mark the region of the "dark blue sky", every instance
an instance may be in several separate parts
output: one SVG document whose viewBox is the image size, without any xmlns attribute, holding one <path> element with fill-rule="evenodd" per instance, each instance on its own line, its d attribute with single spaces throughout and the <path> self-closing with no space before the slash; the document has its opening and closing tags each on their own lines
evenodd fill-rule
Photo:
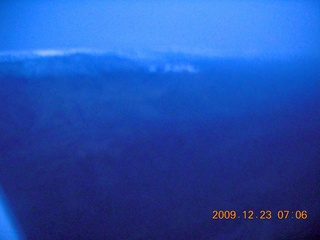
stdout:
<svg viewBox="0 0 320 240">
<path fill-rule="evenodd" d="M 204 53 L 221 56 L 238 55 L 244 56 L 259 55 L 279 55 L 314 54 L 320 51 L 320 5 L 315 1 L 187 1 L 180 1 L 176 0 L 166 1 L 129 1 L 102 1 L 98 0 L 84 1 L 64 1 L 60 0 L 48 1 L 2 1 L 0 12 L 0 51 L 48 49 L 68 49 L 81 48 L 108 51 L 179 51 L 195 53 Z"/>
</svg>

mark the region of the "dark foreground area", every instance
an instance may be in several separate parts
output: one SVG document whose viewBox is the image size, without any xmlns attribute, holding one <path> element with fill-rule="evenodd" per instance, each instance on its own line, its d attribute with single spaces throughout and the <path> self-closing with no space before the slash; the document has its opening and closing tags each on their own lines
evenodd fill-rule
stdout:
<svg viewBox="0 0 320 240">
<path fill-rule="evenodd" d="M 320 239 L 320 65 L 318 60 L 231 60 L 170 57 L 166 60 L 145 62 L 112 56 L 75 55 L 41 58 L 6 58 L 0 62 L 0 184 L 20 228 L 27 239 L 210 239 L 218 240 L 243 239 Z M 237 216 L 235 220 L 212 219 L 214 210 L 236 210 Z M 278 210 L 290 210 L 288 219 L 278 220 Z M 262 210 L 272 212 L 272 219 L 260 219 Z M 253 220 L 244 219 L 244 211 L 254 210 Z M 296 211 L 307 211 L 307 219 L 301 219 Z"/>
</svg>

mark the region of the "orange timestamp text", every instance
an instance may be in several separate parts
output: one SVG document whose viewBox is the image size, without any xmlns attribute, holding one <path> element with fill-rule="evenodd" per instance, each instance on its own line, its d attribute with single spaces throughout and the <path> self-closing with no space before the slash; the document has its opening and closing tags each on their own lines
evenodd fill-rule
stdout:
<svg viewBox="0 0 320 240">
<path fill-rule="evenodd" d="M 234 210 L 213 210 L 212 213 L 212 219 L 215 220 L 220 220 L 224 219 L 228 220 L 243 219 L 252 220 L 256 219 L 265 220 L 269 220 L 274 218 L 280 220 L 291 219 L 304 220 L 308 218 L 308 214 L 306 210 L 297 210 L 293 211 L 287 210 L 279 210 L 274 212 L 274 213 L 270 210 L 259 210 L 261 211 L 246 210 L 238 212 Z"/>
</svg>

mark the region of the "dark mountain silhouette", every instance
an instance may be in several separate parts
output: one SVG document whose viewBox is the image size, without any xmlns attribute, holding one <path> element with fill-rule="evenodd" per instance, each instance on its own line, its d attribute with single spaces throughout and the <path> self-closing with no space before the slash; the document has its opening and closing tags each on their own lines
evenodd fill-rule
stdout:
<svg viewBox="0 0 320 240">
<path fill-rule="evenodd" d="M 217 59 L 193 56 L 168 54 L 157 58 L 132 58 L 109 54 L 72 53 L 64 55 L 44 56 L 32 55 L 2 55 L 0 61 L 0 181 L 12 210 L 27 239 L 273 239 L 312 239 L 319 235 L 320 197 L 320 110 L 320 80 L 319 61 L 307 59 L 284 60 L 264 59 Z M 233 220 L 212 220 L 213 210 L 235 210 L 240 218 Z M 243 211 L 253 210 L 259 218 L 262 210 L 272 210 L 272 220 L 243 219 Z M 277 219 L 277 210 L 290 210 L 289 218 L 285 220 Z M 308 218 L 297 220 L 294 212 L 307 210 Z"/>
</svg>

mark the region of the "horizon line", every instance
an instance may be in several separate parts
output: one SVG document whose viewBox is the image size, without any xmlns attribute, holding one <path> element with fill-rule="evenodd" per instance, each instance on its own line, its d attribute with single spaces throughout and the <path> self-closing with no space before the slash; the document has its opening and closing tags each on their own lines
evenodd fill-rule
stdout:
<svg viewBox="0 0 320 240">
<path fill-rule="evenodd" d="M 276 58 L 309 57 L 320 57 L 320 54 L 314 54 L 302 52 L 290 52 L 286 51 L 274 53 L 267 53 L 255 50 L 246 51 L 238 52 L 221 50 L 203 49 L 185 49 L 181 48 L 161 49 L 147 49 L 143 50 L 129 49 L 114 49 L 104 50 L 92 48 L 47 48 L 43 49 L 12 50 L 0 51 L 0 56 L 19 56 L 48 57 L 52 57 L 72 55 L 77 54 L 100 55 L 117 55 L 123 57 L 137 59 L 154 59 L 161 58 L 164 56 L 172 54 L 173 55 L 183 55 L 191 57 L 208 58 L 221 58 L 225 59 L 236 58 L 252 59 L 257 58 Z"/>
</svg>

